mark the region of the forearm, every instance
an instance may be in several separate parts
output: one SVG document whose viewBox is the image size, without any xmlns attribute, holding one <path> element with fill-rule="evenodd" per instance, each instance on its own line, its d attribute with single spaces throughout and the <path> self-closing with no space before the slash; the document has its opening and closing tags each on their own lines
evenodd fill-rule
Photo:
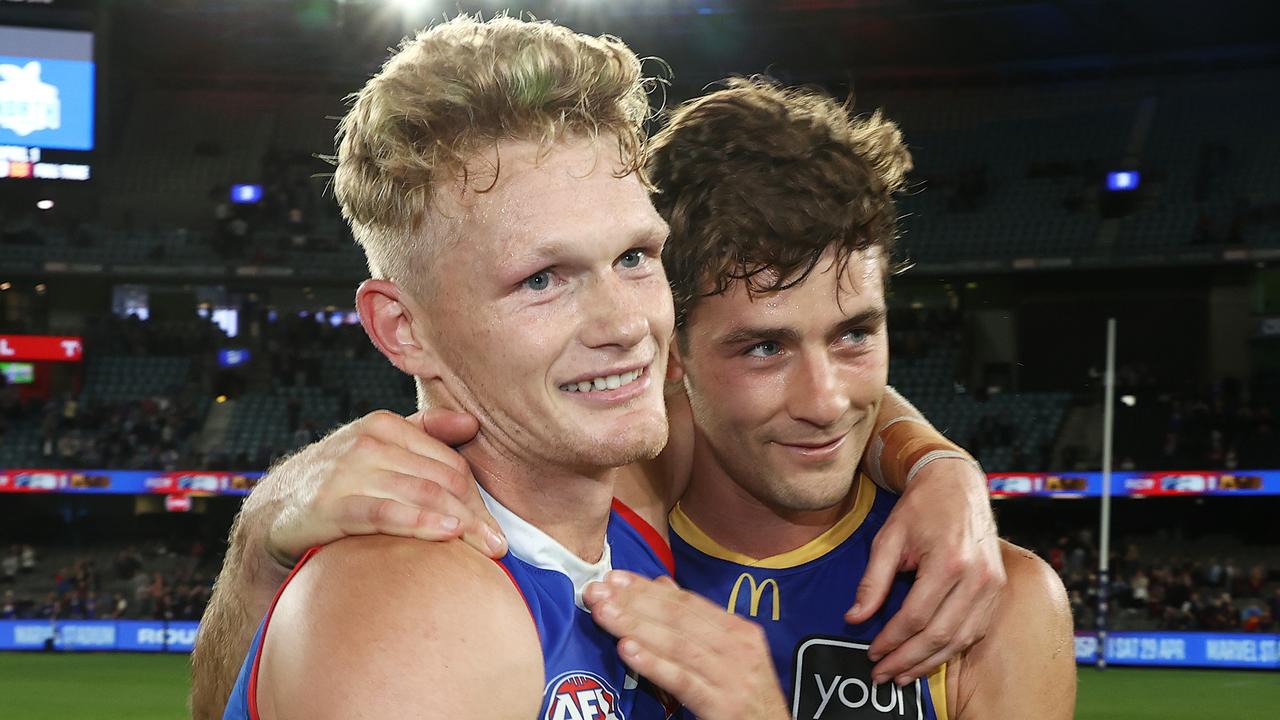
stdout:
<svg viewBox="0 0 1280 720">
<path fill-rule="evenodd" d="M 947 458 L 958 458 L 970 462 L 976 462 L 965 450 L 948 439 L 929 423 L 917 409 L 893 388 L 887 387 L 876 421 L 876 430 L 867 448 L 863 467 L 879 485 L 899 494 L 903 493 L 920 469 L 933 460 Z"/>
<path fill-rule="evenodd" d="M 226 702 L 258 625 L 268 608 L 277 589 L 287 576 L 288 569 L 269 556 L 266 550 L 265 535 L 278 510 L 274 502 L 254 502 L 251 496 L 233 524 L 229 548 L 208 606 L 202 620 L 192 656 L 191 708 L 193 720 L 216 720 L 222 716 Z"/>
</svg>

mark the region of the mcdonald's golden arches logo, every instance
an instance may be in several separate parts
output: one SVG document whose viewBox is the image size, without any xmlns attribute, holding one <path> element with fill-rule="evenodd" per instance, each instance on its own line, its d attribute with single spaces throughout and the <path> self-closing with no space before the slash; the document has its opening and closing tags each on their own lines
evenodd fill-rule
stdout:
<svg viewBox="0 0 1280 720">
<path fill-rule="evenodd" d="M 773 578 L 768 578 L 759 584 L 750 573 L 745 572 L 740 574 L 733 586 L 727 604 L 727 610 L 732 614 L 736 614 L 739 593 L 744 582 L 749 584 L 750 592 L 749 615 L 754 618 L 758 616 L 760 603 L 765 590 L 771 587 L 772 591 L 771 619 L 777 622 L 780 618 L 780 590 L 777 581 Z"/>
</svg>

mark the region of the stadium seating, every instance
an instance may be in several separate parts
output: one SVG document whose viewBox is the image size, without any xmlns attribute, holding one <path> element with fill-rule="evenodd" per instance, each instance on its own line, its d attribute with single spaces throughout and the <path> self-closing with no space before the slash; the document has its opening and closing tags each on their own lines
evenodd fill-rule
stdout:
<svg viewBox="0 0 1280 720">
<path fill-rule="evenodd" d="M 955 351 L 939 346 L 918 358 L 897 358 L 890 364 L 890 382 L 941 430 L 972 450 L 988 472 L 1027 471 L 1046 470 L 1044 456 L 1055 437 L 1064 417 L 1069 398 L 1068 393 L 1043 393 L 997 394 L 980 401 L 956 386 L 957 369 Z"/>
<path fill-rule="evenodd" d="M 1280 84 L 1280 76 L 1260 70 L 1227 80 L 1217 76 L 1153 83 L 1129 81 L 950 91 L 906 91 L 871 97 L 903 130 L 916 162 L 910 190 L 901 200 L 904 257 L 927 266 L 1005 261 L 1021 258 L 1121 258 L 1208 246 L 1280 246 L 1280 164 L 1280 140 L 1270 128 L 1280 100 L 1249 89 Z M 43 244 L 6 247 L 5 260 L 15 263 L 64 262 L 130 264 L 161 261 L 172 264 L 267 263 L 338 277 L 359 276 L 365 266 L 325 191 L 329 167 L 314 155 L 331 152 L 335 117 L 342 105 L 328 97 L 230 96 L 220 91 L 144 91 L 134 100 L 119 151 L 103 170 L 110 205 L 157 228 L 125 230 L 90 221 L 73 237 L 64 229 L 43 230 Z M 309 235 L 324 240 L 304 250 L 290 247 L 291 235 L 277 218 L 252 218 L 249 241 L 237 257 L 220 257 L 211 218 L 215 189 L 248 180 L 303 196 Z M 1099 192 L 1106 170 L 1140 169 L 1145 189 L 1130 214 L 1108 222 L 1099 212 Z"/>
</svg>

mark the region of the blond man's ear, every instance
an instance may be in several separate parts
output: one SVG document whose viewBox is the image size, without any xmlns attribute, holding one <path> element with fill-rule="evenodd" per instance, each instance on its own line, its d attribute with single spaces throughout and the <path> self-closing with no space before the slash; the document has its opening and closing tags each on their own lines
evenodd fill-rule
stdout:
<svg viewBox="0 0 1280 720">
<path fill-rule="evenodd" d="M 440 378 L 440 365 L 438 355 L 420 323 L 414 323 L 419 311 L 410 294 L 394 282 L 386 279 L 369 279 L 360 284 L 356 294 L 356 305 L 362 326 L 378 350 L 400 370 L 424 382 L 429 382 Z"/>
</svg>

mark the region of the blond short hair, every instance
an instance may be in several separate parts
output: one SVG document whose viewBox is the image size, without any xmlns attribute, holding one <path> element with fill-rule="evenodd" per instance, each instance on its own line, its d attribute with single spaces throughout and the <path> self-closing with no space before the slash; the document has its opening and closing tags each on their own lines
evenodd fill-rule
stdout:
<svg viewBox="0 0 1280 720">
<path fill-rule="evenodd" d="M 642 76 L 641 61 L 623 42 L 610 36 L 590 37 L 551 23 L 500 16 L 486 21 L 465 14 L 407 38 L 379 71 L 350 99 L 353 105 L 338 127 L 335 191 L 343 212 L 366 255 L 370 274 L 418 287 L 417 276 L 425 267 L 418 262 L 433 240 L 428 220 L 440 188 L 462 181 L 470 188 L 474 162 L 502 141 L 536 141 L 546 146 L 565 136 L 617 136 L 624 175 L 641 166 L 650 82 Z M 496 165 L 476 189 L 482 191 L 497 183 Z"/>
</svg>

